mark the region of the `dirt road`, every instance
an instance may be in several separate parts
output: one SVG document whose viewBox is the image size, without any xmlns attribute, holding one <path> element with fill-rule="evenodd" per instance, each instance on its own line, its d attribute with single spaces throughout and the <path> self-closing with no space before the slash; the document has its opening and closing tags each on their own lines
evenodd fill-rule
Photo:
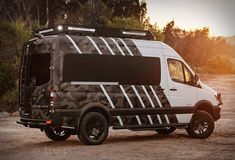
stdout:
<svg viewBox="0 0 235 160">
<path fill-rule="evenodd" d="M 42 160 L 64 159 L 73 160 L 93 160 L 97 159 L 102 160 L 134 160 L 175 159 L 235 159 L 235 75 L 215 76 L 207 76 L 205 75 L 200 78 L 214 89 L 222 93 L 224 105 L 222 107 L 222 116 L 220 120 L 216 122 L 214 133 L 207 139 L 203 140 L 193 139 L 189 138 L 184 130 L 177 130 L 172 134 L 168 136 L 160 135 L 152 131 L 148 131 L 134 132 L 126 130 L 119 130 L 115 131 L 111 130 L 108 138 L 104 144 L 96 146 L 86 146 L 81 144 L 76 136 L 71 136 L 67 141 L 61 142 L 52 142 L 43 133 L 36 129 L 25 128 L 25 127 L 16 124 L 17 117 L 10 116 L 0 117 L 0 160 L 29 160 L 33 159 Z"/>
</svg>

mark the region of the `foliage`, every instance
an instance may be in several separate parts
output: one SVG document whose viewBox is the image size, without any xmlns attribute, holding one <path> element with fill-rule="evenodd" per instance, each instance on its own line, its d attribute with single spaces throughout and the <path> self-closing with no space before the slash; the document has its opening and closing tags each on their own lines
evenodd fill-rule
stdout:
<svg viewBox="0 0 235 160">
<path fill-rule="evenodd" d="M 7 107 L 10 111 L 11 106 L 12 107 L 16 109 L 15 105 L 17 101 L 17 96 L 16 91 L 18 86 L 16 82 L 18 77 L 19 64 L 21 52 L 23 42 L 29 39 L 31 34 L 31 29 L 29 30 L 25 27 L 25 23 L 23 21 L 17 20 L 18 21 L 10 22 L 4 21 L 0 21 L 0 104 L 2 105 L 9 106 Z M 11 104 L 10 106 L 8 105 Z"/>
<path fill-rule="evenodd" d="M 32 24 L 36 23 L 40 26 L 41 25 L 52 26 L 59 22 L 70 23 L 74 24 L 75 23 L 91 25 L 98 25 L 98 26 L 106 24 L 107 20 L 114 17 L 123 17 L 127 18 L 133 16 L 140 22 L 143 22 L 147 11 L 146 4 L 144 1 L 134 0 L 79 0 L 16 0 L 12 1 L 6 0 L 0 0 L 0 16 L 2 20 L 10 21 L 23 20 L 25 21 L 27 27 L 32 28 Z"/>
<path fill-rule="evenodd" d="M 71 11 L 67 13 L 67 17 L 65 19 L 59 20 L 61 21 L 68 24 L 79 24 L 91 26 L 96 26 L 101 27 L 106 25 L 109 19 L 111 19 L 112 15 L 112 11 L 102 0 L 98 0 L 94 1 L 91 0 L 81 6 L 79 10 L 74 10 L 73 12 Z"/>
<path fill-rule="evenodd" d="M 31 31 L 28 31 L 25 27 L 24 23 L 25 22 L 17 20 L 19 21 L 10 22 L 4 21 L 0 21 L 0 62 L 2 63 L 6 61 L 7 59 L 7 62 L 16 63 L 20 55 L 23 42 L 30 38 L 30 34 L 31 36 Z"/>
<path fill-rule="evenodd" d="M 232 73 L 233 66 L 231 62 L 230 51 L 230 45 L 226 42 L 224 38 L 218 37 L 209 37 L 209 29 L 207 28 L 198 29 L 194 31 L 188 31 L 175 27 L 175 22 L 173 21 L 166 25 L 163 32 L 165 37 L 164 42 L 172 47 L 192 66 L 197 68 L 200 67 L 204 68 L 203 72 L 204 71 L 211 73 Z M 223 63 L 222 64 L 226 62 L 226 65 L 222 65 L 217 62 Z M 211 67 L 211 69 L 207 68 Z"/>
<path fill-rule="evenodd" d="M 150 17 L 147 17 L 144 21 L 143 26 L 144 24 L 144 29 L 151 31 L 154 35 L 155 36 L 155 40 L 162 41 L 164 40 L 164 35 L 163 33 L 159 28 L 157 24 L 158 23 L 152 24 L 150 22 Z"/>
<path fill-rule="evenodd" d="M 207 64 L 204 69 L 205 69 L 205 73 L 206 72 L 217 74 L 232 73 L 234 72 L 234 71 L 232 67 L 232 63 L 230 57 L 222 55 L 217 55 L 210 57 L 207 62 L 206 64 Z"/>
<path fill-rule="evenodd" d="M 130 17 L 134 17 L 138 22 L 143 23 L 145 18 L 146 12 L 147 14 L 147 9 L 145 1 L 133 0 L 127 0 L 129 1 L 123 0 L 103 0 L 103 2 L 105 2 L 109 8 L 111 8 L 113 12 L 113 16 L 116 17 L 122 17 L 126 18 Z"/>
<path fill-rule="evenodd" d="M 16 69 L 14 65 L 10 63 L 2 63 L 0 66 L 0 97 L 9 90 L 10 90 L 15 87 L 15 83 L 17 76 Z"/>
<path fill-rule="evenodd" d="M 114 17 L 114 18 L 109 21 L 108 20 L 107 27 L 116 28 L 132 29 L 144 29 L 144 25 L 142 24 L 137 20 L 136 19 L 135 17 L 127 17 L 129 18 L 121 17 Z"/>
<path fill-rule="evenodd" d="M 18 90 L 15 86 L 15 88 L 13 88 L 9 90 L 7 90 L 5 94 L 1 97 L 0 98 L 0 111 L 4 110 L 10 113 L 14 112 L 19 109 L 17 109 L 18 107 L 17 105 L 18 101 Z"/>
</svg>

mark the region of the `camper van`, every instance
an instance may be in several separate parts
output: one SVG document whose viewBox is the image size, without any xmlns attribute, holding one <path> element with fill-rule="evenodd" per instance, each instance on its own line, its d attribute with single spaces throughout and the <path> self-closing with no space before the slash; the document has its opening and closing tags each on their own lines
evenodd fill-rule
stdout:
<svg viewBox="0 0 235 160">
<path fill-rule="evenodd" d="M 83 26 L 63 25 L 59 25 L 54 27 L 40 30 L 35 33 L 35 37 L 24 44 L 21 62 L 19 81 L 19 88 L 20 118 L 18 123 L 31 128 L 37 128 L 44 132 L 49 139 L 56 141 L 64 141 L 72 135 L 77 135 L 82 143 L 90 145 L 95 145 L 103 143 L 108 136 L 109 128 L 116 129 L 128 129 L 133 131 L 152 130 L 161 134 L 169 134 L 180 128 L 186 130 L 190 137 L 203 139 L 209 137 L 214 129 L 214 124 L 220 117 L 221 94 L 219 94 L 201 81 L 198 76 L 175 50 L 163 43 L 154 40 L 154 37 L 150 31 L 104 28 L 98 28 Z"/>
</svg>

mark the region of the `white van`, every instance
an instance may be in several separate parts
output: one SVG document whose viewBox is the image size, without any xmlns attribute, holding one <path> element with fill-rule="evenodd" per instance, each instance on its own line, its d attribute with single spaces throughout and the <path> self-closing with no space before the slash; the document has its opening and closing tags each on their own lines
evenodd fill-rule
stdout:
<svg viewBox="0 0 235 160">
<path fill-rule="evenodd" d="M 206 138 L 210 136 L 214 128 L 214 122 L 220 118 L 221 95 L 217 93 L 199 80 L 198 76 L 180 56 L 171 47 L 161 42 L 155 41 L 150 31 L 103 28 L 96 28 L 81 26 L 58 25 L 58 26 L 38 31 L 35 38 L 25 43 L 22 56 L 19 82 L 20 96 L 20 120 L 18 123 L 28 127 L 39 128 L 44 131 L 49 138 L 56 141 L 66 140 L 71 135 L 77 134 L 82 143 L 89 144 L 101 144 L 108 136 L 109 127 L 116 129 L 145 130 L 153 130 L 163 134 L 168 134 L 173 132 L 177 128 L 185 128 L 189 135 L 194 138 Z"/>
</svg>

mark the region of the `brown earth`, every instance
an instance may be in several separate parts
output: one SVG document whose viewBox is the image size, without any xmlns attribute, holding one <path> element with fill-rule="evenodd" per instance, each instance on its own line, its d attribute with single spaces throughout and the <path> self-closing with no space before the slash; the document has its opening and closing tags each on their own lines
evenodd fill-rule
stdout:
<svg viewBox="0 0 235 160">
<path fill-rule="evenodd" d="M 76 136 L 71 136 L 67 141 L 61 142 L 54 142 L 49 140 L 43 133 L 36 129 L 27 128 L 17 124 L 18 117 L 14 116 L 7 116 L 7 115 L 0 117 L 0 160 L 29 160 L 33 159 L 42 160 L 54 159 L 58 160 L 62 159 L 75 160 L 87 160 L 91 159 L 108 160 L 110 159 L 115 160 L 140 160 L 163 159 L 231 159 L 235 159 L 235 75 L 227 75 L 219 76 L 204 75 L 200 78 L 217 91 L 222 93 L 224 105 L 222 107 L 222 116 L 220 120 L 216 122 L 214 133 L 207 139 L 201 140 L 189 138 L 185 130 L 179 129 L 169 136 L 165 136 L 158 134 L 153 131 L 144 131 L 136 132 L 125 130 L 110 130 L 109 136 L 103 145 L 91 146 L 82 145 Z"/>
</svg>

